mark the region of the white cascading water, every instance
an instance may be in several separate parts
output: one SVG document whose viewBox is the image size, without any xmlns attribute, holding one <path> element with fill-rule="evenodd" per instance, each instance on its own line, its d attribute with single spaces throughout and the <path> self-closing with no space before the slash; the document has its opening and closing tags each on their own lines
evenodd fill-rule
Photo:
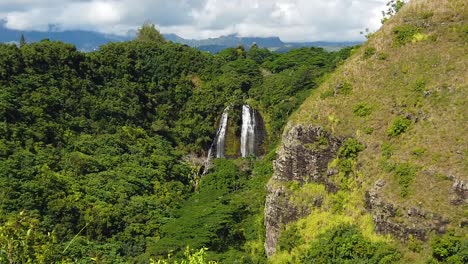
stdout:
<svg viewBox="0 0 468 264">
<path fill-rule="evenodd" d="M 205 175 L 208 171 L 211 166 L 211 162 L 214 148 L 216 147 L 216 158 L 220 158 L 224 157 L 224 149 L 227 126 L 229 106 L 225 108 L 221 117 L 220 123 L 214 140 L 210 148 L 209 148 L 207 157 L 205 162 L 205 166 L 202 174 Z"/>
<path fill-rule="evenodd" d="M 222 158 L 224 157 L 225 143 L 226 134 L 228 118 L 228 113 L 229 107 L 226 107 L 224 111 L 221 118 L 217 134 L 216 141 L 216 158 Z"/>
<path fill-rule="evenodd" d="M 242 105 L 242 116 L 241 139 L 241 156 L 246 157 L 250 155 L 255 154 L 255 131 L 256 123 L 254 110 L 248 105 Z"/>
</svg>

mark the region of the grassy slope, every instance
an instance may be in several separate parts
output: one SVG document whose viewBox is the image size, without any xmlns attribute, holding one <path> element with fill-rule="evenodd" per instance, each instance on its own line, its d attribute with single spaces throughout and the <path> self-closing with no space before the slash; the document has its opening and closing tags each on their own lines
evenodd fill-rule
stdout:
<svg viewBox="0 0 468 264">
<path fill-rule="evenodd" d="M 387 184 L 383 190 L 386 198 L 402 206 L 408 207 L 418 205 L 429 211 L 447 216 L 452 220 L 449 228 L 457 228 L 462 218 L 466 218 L 467 205 L 452 206 L 449 200 L 452 183 L 450 175 L 467 180 L 468 164 L 466 157 L 468 153 L 467 125 L 468 121 L 467 99 L 468 95 L 468 22 L 467 3 L 463 0 L 412 0 L 394 17 L 387 22 L 381 30 L 371 36 L 368 42 L 355 52 L 351 58 L 322 84 L 291 118 L 291 124 L 317 124 L 329 129 L 335 136 L 346 137 L 354 137 L 366 145 L 366 149 L 359 155 L 358 164 L 359 174 L 364 188 L 355 191 L 350 197 L 357 199 L 379 179 L 385 179 Z M 401 189 L 393 173 L 385 170 L 381 164 L 384 144 L 390 145 L 394 152 L 387 162 L 396 164 L 407 163 L 417 169 L 416 177 L 409 187 L 409 196 L 401 197 Z M 397 116 L 408 116 L 412 121 L 408 130 L 397 137 L 390 137 L 387 131 Z M 396 44 L 394 29 L 403 25 L 410 25 L 421 33 L 417 36 L 411 35 L 408 43 L 401 45 Z M 360 117 L 353 113 L 353 109 L 359 102 L 371 107 L 371 112 L 368 116 Z M 347 95 L 336 88 L 350 83 L 352 90 Z M 419 259 L 407 252 L 406 260 Z M 355 206 L 363 202 L 355 200 Z M 336 93 L 330 96 L 332 90 Z"/>
</svg>

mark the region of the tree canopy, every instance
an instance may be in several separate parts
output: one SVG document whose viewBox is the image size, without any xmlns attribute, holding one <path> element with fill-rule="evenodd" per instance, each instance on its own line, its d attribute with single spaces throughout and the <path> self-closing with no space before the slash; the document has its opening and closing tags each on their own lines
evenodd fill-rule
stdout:
<svg viewBox="0 0 468 264">
<path fill-rule="evenodd" d="M 150 22 L 146 22 L 137 30 L 136 40 L 141 41 L 147 41 L 157 43 L 162 43 L 166 42 L 166 41 L 160 32 L 156 29 L 155 25 Z"/>
<path fill-rule="evenodd" d="M 320 76 L 332 70 L 347 53 L 331 53 L 315 48 L 297 50 L 281 55 L 259 48 L 248 51 L 241 47 L 226 50 L 217 55 L 211 55 L 182 45 L 166 42 L 152 24 L 146 23 L 139 31 L 136 41 L 108 44 L 91 53 L 79 52 L 73 45 L 46 40 L 21 46 L 0 44 L 0 262 L 67 262 L 146 263 L 151 259 L 165 259 L 170 252 L 181 258 L 185 247 L 200 248 L 208 247 L 207 257 L 214 260 L 241 259 L 262 262 L 262 223 L 255 220 L 261 215 L 264 202 L 264 186 L 271 173 L 271 158 L 264 162 L 246 159 L 217 161 L 212 171 L 201 180 L 196 167 L 185 157 L 190 156 L 201 159 L 215 137 L 217 120 L 227 105 L 240 106 L 247 102 L 255 106 L 267 120 L 271 146 L 275 142 L 289 114 L 296 109 L 309 91 L 317 86 Z M 235 133 L 239 134 L 240 116 L 233 115 Z"/>
</svg>

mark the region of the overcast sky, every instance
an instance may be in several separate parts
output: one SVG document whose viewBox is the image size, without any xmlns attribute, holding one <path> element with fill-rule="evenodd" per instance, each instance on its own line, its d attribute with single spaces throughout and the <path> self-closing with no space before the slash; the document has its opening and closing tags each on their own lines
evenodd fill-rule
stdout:
<svg viewBox="0 0 468 264">
<path fill-rule="evenodd" d="M 380 26 L 381 10 L 385 9 L 386 0 L 0 0 L 0 19 L 6 20 L 6 26 L 11 29 L 24 30 L 37 30 L 44 31 L 48 29 L 50 25 L 56 25 L 61 30 L 79 29 L 97 31 L 106 33 L 125 34 L 130 30 L 135 29 L 145 21 L 148 20 L 155 24 L 164 33 L 175 33 L 183 37 L 199 39 L 237 33 L 241 36 L 278 36 L 284 41 L 351 40 L 360 40 L 364 38 L 359 33 L 366 28 L 376 30 Z"/>
</svg>

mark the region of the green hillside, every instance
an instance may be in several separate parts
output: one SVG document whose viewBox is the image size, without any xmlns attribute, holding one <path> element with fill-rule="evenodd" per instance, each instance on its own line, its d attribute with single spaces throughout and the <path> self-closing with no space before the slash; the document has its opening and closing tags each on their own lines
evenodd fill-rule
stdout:
<svg viewBox="0 0 468 264">
<path fill-rule="evenodd" d="M 423 263 L 436 260 L 452 263 L 467 263 L 467 233 L 468 134 L 468 13 L 466 0 L 413 0 L 408 3 L 362 46 L 317 89 L 312 94 L 292 116 L 284 136 L 289 141 L 288 132 L 294 127 L 321 126 L 328 136 L 351 144 L 342 145 L 335 158 L 328 163 L 329 181 L 337 186 L 339 192 L 326 192 L 320 183 L 311 183 L 294 187 L 287 185 L 291 198 L 306 201 L 322 193 L 324 201 L 320 208 L 309 208 L 311 214 L 289 224 L 279 239 L 279 251 L 272 259 L 274 263 L 294 262 L 299 260 L 320 263 L 320 255 L 312 248 L 325 246 L 323 239 L 338 226 L 345 224 L 358 227 L 367 243 L 385 243 L 397 249 L 402 255 L 389 263 L 397 260 L 403 263 Z M 436 238 L 443 233 L 446 244 L 445 252 L 437 251 L 442 242 Z M 355 154 L 346 156 L 346 150 Z M 373 231 L 380 228 L 380 235 Z M 356 139 L 352 145 L 350 138 Z"/>
<path fill-rule="evenodd" d="M 468 125 L 468 12 L 465 0 L 411 0 L 361 46 L 332 52 L 319 48 L 300 48 L 281 54 L 253 46 L 247 51 L 242 47 L 226 49 L 214 55 L 165 40 L 152 24 L 146 22 L 133 41 L 106 44 L 95 52 L 81 53 L 73 45 L 46 40 L 22 45 L 0 44 L 0 263 L 182 263 L 201 264 L 211 261 L 225 263 L 468 263 Z M 249 117 L 261 119 L 262 140 L 255 146 L 260 154 L 240 157 L 244 107 L 247 103 Z M 226 124 L 225 157 L 206 162 L 220 123 Z M 226 109 L 229 119 L 223 123 L 221 116 Z"/>
<path fill-rule="evenodd" d="M 249 103 L 263 115 L 267 135 L 262 146 L 262 153 L 267 153 L 273 148 L 288 117 L 318 85 L 323 75 L 332 71 L 349 56 L 350 48 L 334 53 L 318 48 L 302 48 L 282 55 L 254 47 L 247 52 L 242 47 L 227 49 L 214 56 L 183 45 L 165 42 L 151 24 L 146 25 L 135 41 L 104 45 L 97 51 L 89 53 L 80 52 L 70 44 L 45 40 L 20 46 L 0 44 L 0 263 L 147 263 L 171 256 L 175 259 L 183 258 L 186 247 L 202 251 L 206 247 L 209 258 L 227 263 L 239 260 L 266 262 L 263 250 L 263 207 L 265 196 L 265 184 L 271 174 L 271 162 L 274 152 L 263 161 L 255 157 L 238 159 L 242 104 Z M 227 105 L 231 108 L 226 152 L 233 160 L 217 160 L 206 176 L 201 174 L 208 150 L 214 139 L 221 114 Z"/>
</svg>

